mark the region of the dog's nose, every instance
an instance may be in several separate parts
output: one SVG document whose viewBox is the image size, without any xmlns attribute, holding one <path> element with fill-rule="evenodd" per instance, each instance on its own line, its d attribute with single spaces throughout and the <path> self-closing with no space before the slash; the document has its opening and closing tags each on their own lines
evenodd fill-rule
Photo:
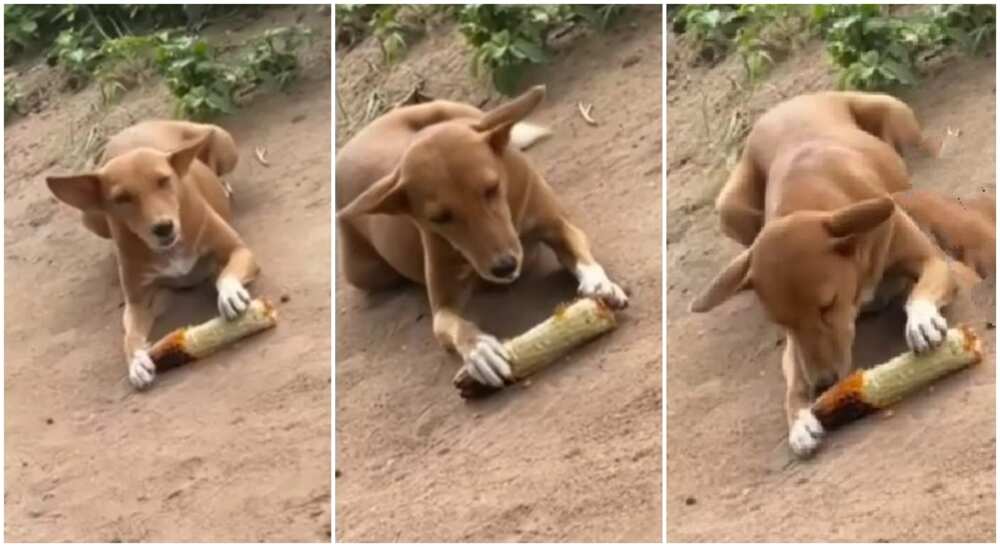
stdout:
<svg viewBox="0 0 1000 547">
<path fill-rule="evenodd" d="M 511 255 L 505 255 L 495 261 L 490 271 L 495 277 L 505 279 L 511 277 L 516 271 L 518 266 L 517 259 Z"/>
<path fill-rule="evenodd" d="M 152 226 L 152 231 L 155 236 L 162 238 L 167 238 L 173 235 L 174 231 L 174 223 L 169 220 L 165 221 L 161 221 L 156 223 Z"/>
</svg>

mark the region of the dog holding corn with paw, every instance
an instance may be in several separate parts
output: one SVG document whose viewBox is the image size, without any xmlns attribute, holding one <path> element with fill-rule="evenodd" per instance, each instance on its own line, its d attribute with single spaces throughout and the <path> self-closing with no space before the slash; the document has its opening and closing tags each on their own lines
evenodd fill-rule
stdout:
<svg viewBox="0 0 1000 547">
<path fill-rule="evenodd" d="M 147 388 L 155 379 L 156 367 L 149 353 L 148 336 L 156 319 L 167 308 L 171 288 L 191 287 L 215 275 L 219 312 L 227 319 L 235 319 L 246 311 L 252 300 L 246 286 L 259 272 L 254 257 L 230 223 L 230 190 L 219 178 L 234 169 L 239 155 L 231 135 L 218 126 L 179 121 L 157 120 L 135 124 L 112 137 L 104 148 L 102 165 L 94 171 L 78 175 L 46 177 L 47 186 L 58 199 L 82 212 L 84 226 L 102 238 L 112 239 L 116 249 L 120 281 L 125 298 L 124 343 L 129 380 L 136 389 Z"/>
<path fill-rule="evenodd" d="M 577 277 L 580 295 L 598 298 L 613 308 L 625 308 L 629 299 L 592 255 L 587 237 L 567 216 L 552 189 L 522 151 L 548 134 L 547 130 L 522 121 L 536 108 L 545 94 L 541 85 L 486 113 L 466 104 L 440 100 L 396 108 L 371 123 L 345 144 L 336 157 L 337 225 L 341 261 L 347 282 L 369 292 L 408 281 L 426 285 L 433 318 L 433 332 L 443 347 L 460 355 L 469 374 L 483 385 L 501 387 L 512 380 L 509 354 L 500 341 L 464 317 L 463 307 L 479 283 L 509 284 L 518 279 L 524 267 L 526 251 L 541 243 L 552 248 L 562 265 Z"/>
<path fill-rule="evenodd" d="M 910 188 L 910 178 L 900 152 L 911 147 L 937 157 L 940 148 L 924 137 L 912 109 L 889 95 L 845 92 L 827 92 L 794 97 L 766 112 L 755 124 L 748 137 L 742 156 L 718 197 L 716 207 L 724 234 L 747 247 L 689 305 L 692 312 L 707 312 L 741 291 L 754 291 L 771 320 L 785 329 L 786 341 L 782 364 L 787 387 L 785 405 L 791 450 L 799 457 L 816 452 L 826 432 L 810 408 L 816 395 L 851 372 L 856 319 L 862 310 L 878 309 L 904 293 L 907 320 L 903 335 L 912 352 L 923 354 L 943 343 L 949 325 L 939 311 L 953 299 L 956 283 L 945 255 L 890 195 Z"/>
</svg>

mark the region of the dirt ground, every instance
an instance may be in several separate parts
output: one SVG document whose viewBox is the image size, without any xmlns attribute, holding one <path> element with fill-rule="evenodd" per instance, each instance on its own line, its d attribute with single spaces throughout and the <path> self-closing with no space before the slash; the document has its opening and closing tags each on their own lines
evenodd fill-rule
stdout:
<svg viewBox="0 0 1000 547">
<path fill-rule="evenodd" d="M 784 383 L 780 368 L 782 333 L 766 320 L 753 294 L 744 294 L 708 314 L 688 314 L 688 302 L 740 249 L 720 233 L 712 204 L 727 175 L 724 159 L 730 155 L 731 127 L 744 126 L 782 99 L 802 92 L 834 88 L 834 81 L 820 45 L 814 43 L 785 60 L 750 94 L 739 89 L 745 80 L 738 59 L 729 59 L 712 68 L 688 66 L 682 59 L 686 51 L 670 36 L 668 40 L 668 273 L 667 536 L 672 541 L 995 541 L 995 512 L 995 277 L 961 298 L 946 315 L 952 323 L 968 321 L 986 338 L 987 358 L 981 365 L 944 380 L 897 406 L 892 414 L 877 416 L 828 435 L 819 453 L 811 461 L 795 462 L 788 447 L 783 405 Z M 930 134 L 943 135 L 947 127 L 961 128 L 960 144 L 950 158 L 936 160 L 918 159 L 910 163 L 915 186 L 949 191 L 960 197 L 995 189 L 995 56 L 983 58 L 959 57 L 940 64 L 917 88 L 903 93 Z M 854 362 L 869 367 L 905 349 L 902 311 L 893 311 L 859 323 Z"/>
<path fill-rule="evenodd" d="M 620 316 L 620 327 L 524 384 L 480 402 L 464 402 L 450 383 L 460 361 L 444 352 L 433 338 L 425 293 L 418 286 L 371 296 L 350 287 L 338 276 L 336 288 L 336 537 L 338 541 L 659 541 L 661 537 L 661 95 L 661 8 L 644 7 L 607 33 L 574 36 L 554 61 L 530 76 L 530 83 L 546 83 L 549 95 L 531 120 L 550 126 L 556 134 L 529 153 L 593 243 L 594 251 L 612 276 L 632 290 L 631 307 Z M 363 125 L 364 111 L 377 91 L 388 105 L 403 97 L 421 77 L 430 96 L 490 105 L 498 103 L 489 86 L 469 76 L 469 54 L 455 29 L 435 30 L 412 46 L 405 60 L 388 70 L 381 65 L 377 46 L 370 41 L 337 56 L 338 113 L 336 142 L 343 143 Z M 476 295 L 471 314 L 488 331 L 508 337 L 547 317 L 557 303 L 571 298 L 576 283 L 550 261 L 544 268 L 510 287 Z M 587 126 L 576 110 L 577 102 L 592 103 L 598 127 Z"/>
<path fill-rule="evenodd" d="M 73 156 L 93 126 L 109 133 L 142 118 L 171 116 L 170 99 L 156 82 L 128 94 L 118 106 L 97 110 L 98 95 L 93 86 L 77 94 L 64 94 L 54 85 L 40 94 L 39 112 L 8 124 L 5 131 L 5 314 L 6 318 L 5 423 L 5 541 L 38 541 L 328 541 L 330 536 L 330 92 L 329 7 L 272 9 L 252 22 L 238 17 L 206 30 L 237 37 L 299 20 L 313 28 L 317 38 L 305 55 L 304 78 L 286 94 L 263 94 L 236 115 L 218 122 L 234 134 L 241 151 L 240 165 L 228 179 L 235 188 L 235 224 L 262 264 L 262 274 L 250 291 L 279 302 L 279 327 L 191 367 L 162 374 L 148 392 L 137 393 L 130 387 L 121 348 L 121 298 L 112 246 L 83 229 L 78 215 L 48 194 L 43 176 L 72 171 L 81 158 Z M 216 314 L 213 287 L 183 293 L 154 334 Z M 43 65 L 16 67 L 21 83 L 52 76 Z M 254 146 L 266 146 L 272 166 L 267 169 L 252 159 Z"/>
</svg>

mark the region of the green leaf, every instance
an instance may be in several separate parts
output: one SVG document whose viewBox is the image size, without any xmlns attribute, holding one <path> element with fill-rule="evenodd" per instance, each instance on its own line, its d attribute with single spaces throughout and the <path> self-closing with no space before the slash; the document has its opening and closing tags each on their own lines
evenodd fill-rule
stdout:
<svg viewBox="0 0 1000 547">
<path fill-rule="evenodd" d="M 910 68 L 905 65 L 889 59 L 883 60 L 882 68 L 888 71 L 894 79 L 903 84 L 908 86 L 917 84 L 917 78 Z"/>
<path fill-rule="evenodd" d="M 538 64 L 544 63 L 548 61 L 548 55 L 537 45 L 520 38 L 519 38 L 514 41 L 511 49 L 520 53 L 523 58 L 526 58 L 533 63 Z"/>
<path fill-rule="evenodd" d="M 515 94 L 522 76 L 522 65 L 508 65 L 494 68 L 492 76 L 494 85 L 497 90 L 505 95 L 510 96 L 516 95 Z"/>
</svg>

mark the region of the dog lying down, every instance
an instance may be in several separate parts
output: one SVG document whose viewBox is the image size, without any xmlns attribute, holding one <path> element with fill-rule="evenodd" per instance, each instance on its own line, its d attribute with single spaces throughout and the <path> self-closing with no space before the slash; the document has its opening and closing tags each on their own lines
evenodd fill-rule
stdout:
<svg viewBox="0 0 1000 547">
<path fill-rule="evenodd" d="M 578 278 L 580 295 L 599 298 L 615 309 L 627 306 L 628 297 L 592 255 L 588 239 L 560 207 L 556 194 L 522 151 L 549 133 L 546 129 L 523 122 L 542 100 L 545 88 L 537 87 L 487 113 L 466 104 L 440 100 L 396 108 L 372 122 L 345 144 L 336 157 L 337 219 L 340 259 L 346 280 L 360 289 L 374 291 L 409 281 L 426 285 L 433 319 L 433 332 L 443 347 L 461 356 L 470 375 L 483 385 L 501 387 L 512 379 L 509 357 L 501 342 L 464 317 L 463 308 L 476 286 L 483 282 L 509 285 L 521 275 L 527 251 L 538 244 L 550 246 L 562 264 Z"/>
<path fill-rule="evenodd" d="M 900 152 L 913 147 L 936 157 L 940 148 L 924 137 L 912 109 L 889 95 L 843 92 L 826 92 L 794 97 L 767 111 L 752 127 L 741 157 L 715 202 L 723 233 L 746 247 L 690 304 L 692 312 L 707 312 L 741 291 L 754 291 L 770 319 L 785 329 L 786 341 L 782 365 L 787 387 L 785 405 L 791 450 L 798 456 L 811 455 L 819 446 L 825 431 L 809 409 L 816 394 L 853 371 L 852 354 L 856 318 L 863 309 L 877 309 L 905 293 L 905 338 L 912 351 L 922 353 L 943 343 L 948 324 L 939 311 L 951 301 L 958 286 L 949 259 L 906 210 L 907 206 L 926 224 L 937 225 L 940 232 L 967 250 L 962 254 L 981 271 L 994 265 L 976 249 L 995 246 L 992 227 L 968 226 L 934 214 L 941 202 L 921 193 L 898 194 L 910 190 L 910 178 Z M 905 207 L 898 207 L 893 196 L 900 198 Z"/>
<path fill-rule="evenodd" d="M 125 353 L 130 382 L 135 388 L 146 388 L 155 378 L 155 366 L 148 353 L 148 337 L 156 318 L 164 312 L 170 297 L 170 288 L 190 287 L 214 276 L 220 313 L 229 320 L 245 312 L 252 299 L 245 287 L 259 272 L 253 255 L 230 224 L 230 192 L 219 178 L 234 169 L 239 155 L 232 137 L 219 126 L 160 120 L 142 122 L 113 136 L 105 147 L 99 169 L 79 175 L 46 177 L 48 187 L 58 199 L 82 211 L 84 226 L 100 237 L 114 240 L 121 287 L 126 299 L 123 320 Z"/>
</svg>

